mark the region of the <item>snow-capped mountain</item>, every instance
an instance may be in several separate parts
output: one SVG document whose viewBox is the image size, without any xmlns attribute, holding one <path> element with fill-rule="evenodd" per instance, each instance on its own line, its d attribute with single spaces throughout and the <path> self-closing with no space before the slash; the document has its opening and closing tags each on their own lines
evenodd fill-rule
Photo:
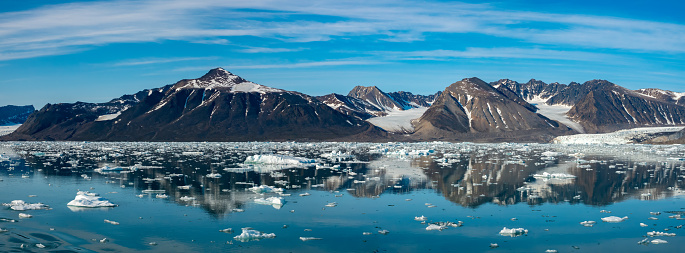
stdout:
<svg viewBox="0 0 685 253">
<path fill-rule="evenodd" d="M 355 86 L 348 94 L 348 96 L 362 100 L 367 102 L 377 107 L 382 109 L 386 112 L 402 110 L 407 110 L 415 107 L 408 102 L 403 100 L 397 100 L 392 97 L 375 86 Z"/>
<path fill-rule="evenodd" d="M 374 117 L 384 116 L 388 114 L 384 109 L 370 103 L 366 101 L 356 98 L 333 93 L 328 95 L 317 97 L 317 99 L 332 108 L 346 115 L 354 116 L 355 117 L 364 120 Z"/>
<path fill-rule="evenodd" d="M 0 126 L 8 125 L 21 124 L 25 122 L 29 115 L 35 111 L 35 109 L 32 105 L 22 106 L 6 105 L 8 106 L 0 106 Z"/>
<path fill-rule="evenodd" d="M 361 140 L 383 134 L 383 131 L 360 119 L 340 113 L 314 98 L 304 94 L 272 88 L 247 81 L 218 67 L 197 79 L 188 79 L 157 89 L 137 93 L 147 95 L 141 98 L 131 99 L 125 96 L 115 101 L 138 101 L 123 110 L 115 111 L 111 110 L 106 113 L 92 113 L 93 109 L 103 107 L 99 104 L 87 104 L 83 103 L 48 105 L 9 137 L 15 139 L 59 140 L 108 140 L 131 141 L 243 141 L 266 140 L 328 140 L 356 135 Z"/>
</svg>

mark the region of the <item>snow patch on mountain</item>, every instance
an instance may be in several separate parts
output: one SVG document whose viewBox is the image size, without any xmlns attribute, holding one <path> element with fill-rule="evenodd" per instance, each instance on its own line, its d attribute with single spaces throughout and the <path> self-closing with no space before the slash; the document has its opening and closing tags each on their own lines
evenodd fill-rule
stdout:
<svg viewBox="0 0 685 253">
<path fill-rule="evenodd" d="M 563 124 L 580 133 L 585 133 L 583 127 L 578 123 L 573 121 L 567 116 L 567 112 L 573 107 L 571 106 L 559 104 L 557 105 L 550 105 L 546 104 L 544 99 L 539 99 L 535 100 L 526 101 L 538 108 L 537 114 L 538 113 L 550 119 L 555 120 Z"/>
<path fill-rule="evenodd" d="M 107 121 L 112 120 L 116 118 L 120 115 L 122 111 L 119 111 L 119 112 L 111 114 L 102 115 L 98 117 L 95 121 Z"/>
<path fill-rule="evenodd" d="M 248 81 L 221 68 L 218 68 L 211 71 L 206 75 L 198 79 L 188 80 L 185 84 L 176 86 L 176 90 L 189 88 L 194 89 L 229 89 L 231 93 L 246 92 L 256 92 L 264 94 L 264 93 L 277 92 L 285 92 L 284 90 L 268 87 Z"/>
<path fill-rule="evenodd" d="M 615 132 L 602 134 L 582 134 L 563 136 L 557 137 L 551 141 L 556 144 L 614 144 L 612 145 L 633 143 L 637 140 L 644 139 L 652 135 L 663 133 L 675 133 L 685 128 L 685 127 L 646 127 L 642 128 L 637 128 L 620 130 Z"/>
<path fill-rule="evenodd" d="M 13 124 L 15 125 L 10 125 L 0 126 L 0 136 L 8 135 L 9 134 L 13 132 L 23 124 Z"/>
<path fill-rule="evenodd" d="M 371 118 L 367 120 L 369 122 L 387 131 L 392 132 L 398 132 L 402 133 L 413 132 L 414 128 L 411 121 L 418 119 L 425 113 L 428 108 L 426 107 L 421 107 L 407 110 L 396 110 L 388 112 L 387 116 Z"/>
</svg>

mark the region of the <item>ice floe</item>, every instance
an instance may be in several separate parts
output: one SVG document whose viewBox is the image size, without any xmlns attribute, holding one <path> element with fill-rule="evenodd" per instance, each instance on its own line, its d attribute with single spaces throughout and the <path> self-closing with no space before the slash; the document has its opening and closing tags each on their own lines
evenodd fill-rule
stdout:
<svg viewBox="0 0 685 253">
<path fill-rule="evenodd" d="M 260 164 L 281 165 L 303 165 L 316 163 L 316 161 L 312 159 L 282 155 L 272 154 L 268 154 L 266 155 L 255 155 L 247 157 L 244 163 L 247 164 Z"/>
<path fill-rule="evenodd" d="M 26 202 L 22 200 L 14 200 L 9 203 L 3 203 L 4 206 L 6 206 L 10 207 L 10 209 L 17 211 L 35 210 L 46 209 L 51 209 L 46 205 L 41 203 L 37 203 L 31 204 Z"/>
<path fill-rule="evenodd" d="M 562 173 L 552 173 L 544 172 L 541 174 L 535 174 L 532 176 L 536 178 L 551 179 L 568 179 L 575 178 L 576 176 L 568 174 Z"/>
<path fill-rule="evenodd" d="M 268 198 L 258 198 L 254 200 L 255 203 L 263 205 L 270 205 L 277 209 L 280 209 L 285 203 L 285 202 L 282 197 L 270 197 Z"/>
<path fill-rule="evenodd" d="M 508 229 L 507 227 L 503 227 L 503 228 L 499 233 L 500 235 L 507 236 L 515 237 L 523 235 L 528 233 L 528 230 L 523 228 L 514 228 Z"/>
<path fill-rule="evenodd" d="M 600 219 L 605 222 L 614 223 L 622 222 L 627 219 L 628 219 L 628 216 L 622 217 L 612 216 L 608 216 L 610 217 L 605 217 Z"/>
<path fill-rule="evenodd" d="M 96 208 L 101 207 L 116 207 L 117 205 L 111 202 L 105 198 L 101 197 L 96 193 L 92 193 L 85 191 L 78 191 L 75 199 L 66 204 L 69 206 L 80 207 Z"/>
<path fill-rule="evenodd" d="M 267 238 L 272 238 L 276 237 L 275 233 L 264 233 L 260 231 L 255 230 L 251 228 L 242 228 L 242 233 L 239 235 L 234 237 L 234 239 L 239 241 L 244 242 L 255 240 L 259 240 Z"/>
<path fill-rule="evenodd" d="M 656 231 L 650 231 L 652 232 L 647 232 L 647 235 L 652 237 L 657 236 L 676 236 L 676 234 L 675 233 L 671 233 Z"/>
</svg>

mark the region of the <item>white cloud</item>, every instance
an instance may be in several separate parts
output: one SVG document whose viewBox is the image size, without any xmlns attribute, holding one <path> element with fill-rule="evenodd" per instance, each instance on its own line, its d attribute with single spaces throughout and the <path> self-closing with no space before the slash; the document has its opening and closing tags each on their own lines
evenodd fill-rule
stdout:
<svg viewBox="0 0 685 253">
<path fill-rule="evenodd" d="M 578 51 L 555 50 L 536 48 L 508 48 L 468 48 L 464 50 L 438 50 L 416 51 L 392 51 L 370 52 L 378 57 L 385 57 L 389 59 L 400 60 L 448 60 L 458 58 L 492 58 L 515 59 L 537 59 L 560 60 L 587 61 L 608 61 L 615 62 L 624 58 L 607 54 Z"/>
<path fill-rule="evenodd" d="M 296 0 L 262 0 L 240 1 L 208 0 L 120 0 L 116 1 L 88 2 L 50 5 L 26 11 L 0 13 L 0 60 L 7 60 L 64 54 L 112 43 L 152 42 L 174 40 L 208 44 L 231 44 L 225 37 L 242 36 L 254 36 L 292 42 L 327 41 L 339 37 L 352 38 L 369 35 L 382 35 L 381 40 L 397 42 L 424 40 L 426 34 L 452 34 L 471 33 L 518 40 L 526 43 L 562 46 L 584 49 L 613 49 L 655 53 L 685 53 L 685 25 L 601 16 L 540 13 L 498 9 L 490 5 L 446 2 L 400 1 L 351 1 L 323 0 L 312 2 Z"/>
<path fill-rule="evenodd" d="M 231 70 L 236 69 L 283 69 L 306 68 L 318 67 L 333 66 L 360 65 L 369 65 L 384 64 L 385 62 L 369 60 L 329 60 L 325 61 L 306 62 L 294 63 L 270 64 L 241 65 L 228 65 L 223 68 L 227 69 Z M 197 66 L 193 67 L 178 68 L 173 71 L 202 71 L 216 67 L 214 66 Z"/>
<path fill-rule="evenodd" d="M 304 48 L 279 48 L 259 47 L 247 47 L 249 48 L 239 50 L 240 52 L 249 53 L 271 53 L 290 52 L 296 52 L 301 51 L 306 49 Z"/>
<path fill-rule="evenodd" d="M 195 61 L 210 60 L 214 60 L 219 57 L 173 57 L 171 58 L 152 58 L 138 59 L 119 62 L 112 65 L 117 66 L 131 66 L 144 65 L 157 64 L 177 62 L 186 61 Z"/>
</svg>

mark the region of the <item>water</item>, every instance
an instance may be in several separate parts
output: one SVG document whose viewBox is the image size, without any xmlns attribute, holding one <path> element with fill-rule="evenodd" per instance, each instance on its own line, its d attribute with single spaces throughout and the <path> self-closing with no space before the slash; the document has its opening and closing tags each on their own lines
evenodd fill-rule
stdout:
<svg viewBox="0 0 685 253">
<path fill-rule="evenodd" d="M 549 248 L 564 252 L 590 252 L 623 250 L 629 252 L 677 252 L 685 246 L 681 227 L 685 221 L 675 216 L 684 212 L 683 187 L 685 147 L 629 145 L 617 146 L 575 146 L 539 144 L 509 144 L 387 143 L 383 144 L 329 143 L 119 143 L 20 142 L 0 144 L 0 204 L 18 200 L 49 205 L 51 210 L 27 210 L 34 218 L 18 218 L 19 211 L 0 206 L 0 218 L 14 219 L 19 222 L 0 222 L 0 246 L 1 251 L 108 252 L 148 251 L 153 252 L 195 252 L 218 251 L 243 252 L 412 252 L 445 251 L 477 252 L 492 251 L 515 252 L 543 252 Z M 296 167 L 262 166 L 250 167 L 241 163 L 250 155 L 271 153 L 316 159 L 319 163 Z M 75 208 L 66 206 L 80 189 L 98 193 L 119 206 L 111 208 Z M 245 227 L 276 234 L 275 238 L 244 242 L 232 239 Z M 249 187 L 266 185 L 284 188 L 284 193 L 254 194 Z M 431 222 L 460 222 L 464 225 L 439 231 L 426 231 Z M 255 204 L 254 198 L 283 197 L 285 204 L 281 206 Z M 517 237 L 499 235 L 503 227 L 528 229 L 528 233 Z M 93 170 L 104 167 L 137 168 L 130 172 L 98 173 Z M 571 175 L 576 178 L 558 179 L 534 178 L 544 172 Z M 621 223 L 602 223 L 601 218 L 614 215 L 629 218 Z M 643 238 L 667 240 L 667 244 L 638 245 Z M 646 237 L 649 231 L 676 233 L 674 237 Z M 167 193 L 168 198 L 157 198 L 157 193 L 144 193 L 144 189 Z M 578 223 L 590 220 L 598 223 L 587 228 Z M 220 173 L 221 178 L 207 178 L 209 173 Z M 299 237 L 313 237 L 321 240 L 302 241 Z M 425 223 L 413 219 L 422 215 L 427 217 Z M 233 233 L 219 232 L 232 227 Z M 115 226 L 103 220 L 119 222 Z M 195 200 L 181 200 L 185 195 Z"/>
</svg>

